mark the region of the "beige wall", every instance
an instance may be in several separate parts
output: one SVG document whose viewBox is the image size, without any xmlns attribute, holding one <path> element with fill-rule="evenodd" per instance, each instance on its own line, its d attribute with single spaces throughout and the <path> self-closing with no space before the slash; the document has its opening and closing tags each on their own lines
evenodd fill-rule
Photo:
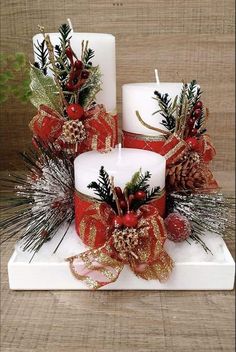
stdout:
<svg viewBox="0 0 236 352">
<path fill-rule="evenodd" d="M 38 24 L 44 25 L 48 32 L 56 31 L 59 25 L 64 22 L 67 17 L 71 18 L 75 31 L 92 32 L 105 32 L 115 34 L 117 42 L 117 75 L 118 111 L 121 112 L 121 85 L 130 82 L 145 82 L 153 80 L 153 69 L 158 67 L 162 81 L 175 81 L 197 79 L 205 93 L 204 98 L 211 112 L 208 126 L 218 151 L 214 167 L 219 170 L 232 170 L 234 166 L 234 158 L 233 154 L 234 146 L 234 0 L 158 0 L 154 1 L 126 0 L 118 2 L 89 0 L 71 1 L 49 0 L 34 1 L 1 0 L 1 51 L 7 52 L 24 51 L 32 60 L 32 48 L 31 37 L 36 33 Z M 30 133 L 27 126 L 35 110 L 29 105 L 23 106 L 12 100 L 1 108 L 1 153 L 0 157 L 2 169 L 19 167 L 17 151 L 21 151 L 30 143 Z"/>
</svg>

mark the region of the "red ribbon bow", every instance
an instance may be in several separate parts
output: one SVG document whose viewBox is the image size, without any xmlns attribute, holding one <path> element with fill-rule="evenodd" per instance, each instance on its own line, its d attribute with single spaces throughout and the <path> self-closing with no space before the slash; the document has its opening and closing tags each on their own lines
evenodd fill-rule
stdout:
<svg viewBox="0 0 236 352">
<path fill-rule="evenodd" d="M 77 221 L 77 230 L 83 242 L 93 248 L 81 254 L 68 258 L 71 270 L 75 277 L 85 282 L 89 288 L 96 289 L 112 282 L 116 281 L 125 264 L 129 265 L 131 269 L 137 276 L 147 280 L 156 279 L 163 281 L 167 279 L 173 267 L 173 261 L 163 248 L 165 241 L 167 237 L 163 221 L 158 212 L 157 208 L 150 204 L 141 206 L 137 212 L 139 219 L 137 228 L 133 229 L 126 228 L 122 230 L 116 229 L 111 225 L 115 213 L 110 206 L 103 202 L 93 201 L 84 211 L 80 218 Z"/>
</svg>

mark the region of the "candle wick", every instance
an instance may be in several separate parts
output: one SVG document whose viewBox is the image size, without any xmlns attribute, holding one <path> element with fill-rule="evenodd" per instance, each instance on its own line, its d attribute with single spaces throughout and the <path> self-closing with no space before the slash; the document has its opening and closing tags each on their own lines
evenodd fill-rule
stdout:
<svg viewBox="0 0 236 352">
<path fill-rule="evenodd" d="M 158 70 L 157 69 L 153 70 L 155 71 L 155 76 L 157 85 L 158 84 L 160 84 L 159 75 L 158 74 Z"/>
<path fill-rule="evenodd" d="M 71 20 L 69 19 L 71 18 L 67 18 L 67 21 L 68 23 L 72 33 L 74 32 Z"/>
</svg>

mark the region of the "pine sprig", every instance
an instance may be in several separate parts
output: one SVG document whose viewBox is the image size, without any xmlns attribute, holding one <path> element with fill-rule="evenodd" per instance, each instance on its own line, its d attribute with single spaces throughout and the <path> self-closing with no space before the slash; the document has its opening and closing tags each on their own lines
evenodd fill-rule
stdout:
<svg viewBox="0 0 236 352">
<path fill-rule="evenodd" d="M 167 207 L 169 212 L 177 212 L 188 218 L 191 224 L 192 232 L 190 238 L 199 243 L 207 251 L 211 251 L 204 242 L 205 231 L 228 237 L 231 234 L 235 232 L 235 221 L 234 217 L 235 211 L 235 199 L 233 198 L 227 197 L 222 194 L 217 192 L 206 192 L 198 193 L 194 193 L 187 191 L 169 193 L 167 200 Z"/>
<path fill-rule="evenodd" d="M 57 75 L 62 87 L 63 91 L 65 90 L 65 82 L 71 67 L 68 59 L 65 52 L 67 47 L 69 46 L 71 37 L 71 29 L 69 25 L 65 23 L 66 24 L 62 24 L 59 28 L 60 38 L 59 36 L 60 41 L 60 45 L 56 45 L 55 48 L 55 52 L 56 66 L 58 70 Z"/>
<path fill-rule="evenodd" d="M 64 48 L 62 47 L 67 47 L 69 44 L 70 38 L 71 40 L 71 30 L 70 26 L 66 23 L 62 24 L 59 28 L 60 38 L 61 47 Z"/>
<path fill-rule="evenodd" d="M 92 65 L 91 61 L 90 61 L 95 55 L 95 51 L 93 49 L 89 48 L 84 52 L 83 61 L 83 63 L 86 65 L 90 65 L 88 66 Z"/>
<path fill-rule="evenodd" d="M 64 152 L 59 152 L 49 145 L 45 148 L 43 144 L 35 140 L 38 147 L 38 152 L 32 150 L 21 154 L 22 159 L 26 169 L 24 174 L 12 174 L 6 179 L 2 179 L 1 218 L 0 224 L 2 231 L 1 244 L 11 238 L 20 236 L 20 244 L 24 250 L 36 252 L 49 240 L 56 235 L 59 228 L 64 224 L 70 225 L 74 217 L 73 195 L 74 191 L 73 164 Z M 55 251 L 61 243 L 66 231 L 58 244 Z"/>
<path fill-rule="evenodd" d="M 146 201 L 146 203 L 150 202 L 156 198 L 160 195 L 160 187 L 158 186 L 151 189 L 151 190 L 147 192 Z"/>
<path fill-rule="evenodd" d="M 38 60 L 39 61 L 34 63 L 34 66 L 40 69 L 44 74 L 45 76 L 47 73 L 48 53 L 48 52 L 45 41 L 44 39 L 41 43 L 38 41 L 37 40 L 37 44 L 34 45 L 35 49 L 35 53 L 37 57 Z"/>
<path fill-rule="evenodd" d="M 159 112 L 164 118 L 164 120 L 160 123 L 170 131 L 173 131 L 175 127 L 175 118 L 174 114 L 176 107 L 176 102 L 175 100 L 173 104 L 171 103 L 171 99 L 168 94 L 161 94 L 160 92 L 156 91 L 154 92 L 155 96 L 153 99 L 157 100 L 159 104 L 160 110 L 157 111 L 153 113 L 153 115 Z"/>
<path fill-rule="evenodd" d="M 103 166 L 102 166 L 99 172 L 99 177 L 97 182 L 95 181 L 91 182 L 87 187 L 90 189 L 93 189 L 95 194 L 103 201 L 110 205 L 114 210 L 116 210 L 116 206 L 113 197 L 112 189 L 111 188 L 110 179 L 108 174 L 105 170 Z"/>
<path fill-rule="evenodd" d="M 128 194 L 132 194 L 139 190 L 147 191 L 147 190 L 149 186 L 148 182 L 151 177 L 151 175 L 149 171 L 146 171 L 145 174 L 142 174 L 141 169 L 133 175 L 130 181 L 130 182 L 127 183 L 125 188 L 128 192 Z"/>
</svg>

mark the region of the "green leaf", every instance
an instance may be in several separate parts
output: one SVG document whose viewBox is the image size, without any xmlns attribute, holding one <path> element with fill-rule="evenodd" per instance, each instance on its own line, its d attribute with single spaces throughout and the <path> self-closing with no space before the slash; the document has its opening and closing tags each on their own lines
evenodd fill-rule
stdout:
<svg viewBox="0 0 236 352">
<path fill-rule="evenodd" d="M 51 108 L 60 113 L 62 112 L 62 109 L 60 105 L 59 92 L 57 87 L 54 82 L 54 80 L 50 77 L 43 74 L 40 69 L 37 68 L 32 65 L 31 64 L 30 76 L 31 80 L 30 87 L 32 94 L 30 100 L 33 105 L 37 108 L 42 104 L 46 105 Z"/>
<path fill-rule="evenodd" d="M 0 74 L 0 84 L 4 84 L 7 83 L 8 80 L 13 78 L 13 74 L 9 71 L 6 71 Z"/>
<path fill-rule="evenodd" d="M 15 52 L 15 63 L 16 63 L 20 66 L 25 66 L 26 64 L 26 59 L 25 54 L 21 52 L 17 52 L 16 54 Z"/>
</svg>

